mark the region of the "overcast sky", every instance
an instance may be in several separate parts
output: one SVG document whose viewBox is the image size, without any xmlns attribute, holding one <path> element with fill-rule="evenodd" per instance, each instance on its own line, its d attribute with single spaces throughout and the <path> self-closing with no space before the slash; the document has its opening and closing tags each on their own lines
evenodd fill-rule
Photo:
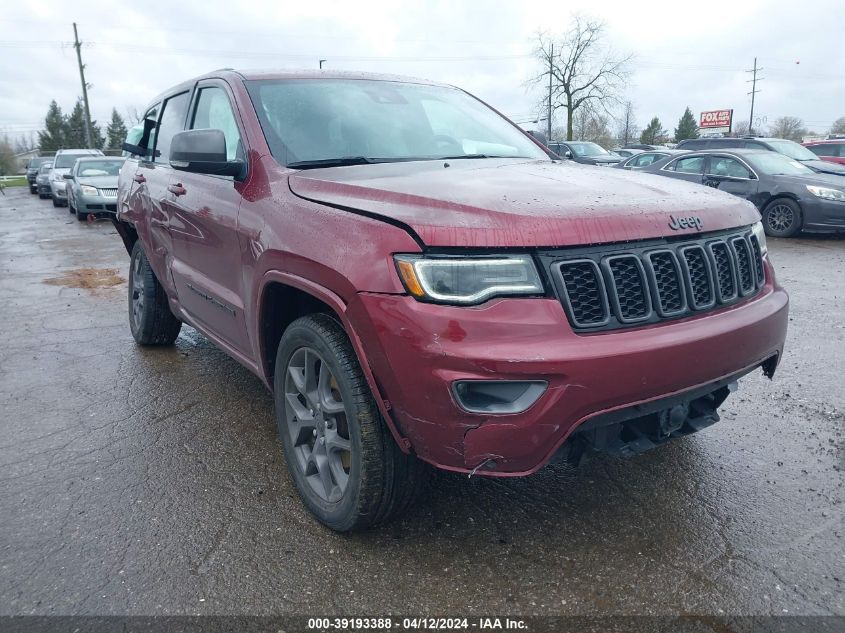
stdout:
<svg viewBox="0 0 845 633">
<path fill-rule="evenodd" d="M 608 45 L 620 53 L 633 53 L 632 74 L 625 96 L 634 102 L 640 127 L 656 114 L 671 132 L 687 105 L 697 115 L 702 110 L 735 108 L 735 120 L 748 119 L 748 70 L 756 56 L 763 69 L 755 114 L 772 121 L 782 115 L 798 116 L 813 130 L 824 132 L 837 117 L 845 116 L 845 49 L 841 41 L 845 15 L 845 0 L 745 0 L 737 2 L 658 0 L 404 0 L 323 2 L 319 0 L 226 2 L 215 0 L 168 2 L 75 1 L 66 3 L 32 1 L 8 6 L 0 18 L 0 132 L 11 136 L 39 129 L 51 98 L 68 113 L 81 93 L 71 21 L 78 22 L 93 117 L 105 124 L 113 106 L 124 115 L 129 107 L 140 109 L 158 93 L 181 80 L 218 68 L 313 68 L 324 58 L 326 68 L 396 73 L 433 79 L 462 86 L 520 122 L 537 116 L 538 93 L 526 88 L 525 80 L 539 69 L 531 54 L 537 32 L 563 33 L 574 10 L 606 21 Z"/>
</svg>

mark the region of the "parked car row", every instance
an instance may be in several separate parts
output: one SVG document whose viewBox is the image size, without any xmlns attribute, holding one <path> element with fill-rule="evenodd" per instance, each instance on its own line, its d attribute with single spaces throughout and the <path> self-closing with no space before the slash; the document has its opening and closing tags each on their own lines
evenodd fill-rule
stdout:
<svg viewBox="0 0 845 633">
<path fill-rule="evenodd" d="M 86 221 L 90 215 L 101 216 L 115 215 L 117 208 L 117 188 L 120 169 L 126 159 L 122 157 L 106 157 L 100 150 L 78 149 L 63 149 L 56 152 L 55 156 L 32 158 L 27 166 L 27 175 L 31 194 L 37 194 L 41 199 L 51 198 L 55 207 L 67 206 L 70 213 L 74 214 L 79 221 Z"/>
<path fill-rule="evenodd" d="M 627 157 L 607 151 L 594 143 L 575 141 L 547 143 L 548 147 L 559 156 L 576 162 L 654 174 L 709 186 L 745 198 L 754 203 L 763 217 L 764 230 L 771 236 L 790 237 L 803 230 L 816 231 L 845 231 L 845 138 L 807 143 L 806 147 L 785 139 L 754 137 L 738 138 L 699 138 L 680 141 L 674 149 L 644 145 L 616 149 L 628 153 Z"/>
</svg>

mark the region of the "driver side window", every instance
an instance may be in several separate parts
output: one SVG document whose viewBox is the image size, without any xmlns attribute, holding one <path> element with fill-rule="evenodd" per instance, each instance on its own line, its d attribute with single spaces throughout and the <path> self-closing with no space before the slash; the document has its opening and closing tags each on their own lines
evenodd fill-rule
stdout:
<svg viewBox="0 0 845 633">
<path fill-rule="evenodd" d="M 242 155 L 241 137 L 229 98 L 222 88 L 215 86 L 200 88 L 190 129 L 217 129 L 223 132 L 226 142 L 227 160 L 232 160 Z"/>
</svg>

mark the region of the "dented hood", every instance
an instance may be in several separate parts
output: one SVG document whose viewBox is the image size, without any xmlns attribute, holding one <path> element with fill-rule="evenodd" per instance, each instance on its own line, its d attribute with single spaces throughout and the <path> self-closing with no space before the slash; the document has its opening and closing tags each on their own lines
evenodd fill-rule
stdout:
<svg viewBox="0 0 845 633">
<path fill-rule="evenodd" d="M 624 241 L 699 232 L 692 222 L 690 228 L 670 229 L 671 217 L 699 216 L 703 232 L 751 224 L 759 219 L 759 214 L 750 202 L 710 188 L 664 177 L 565 162 L 518 159 L 463 159 L 444 161 L 417 161 L 315 169 L 296 172 L 289 177 L 289 186 L 296 196 L 381 217 L 410 228 L 427 246 L 450 247 L 547 247 Z"/>
</svg>

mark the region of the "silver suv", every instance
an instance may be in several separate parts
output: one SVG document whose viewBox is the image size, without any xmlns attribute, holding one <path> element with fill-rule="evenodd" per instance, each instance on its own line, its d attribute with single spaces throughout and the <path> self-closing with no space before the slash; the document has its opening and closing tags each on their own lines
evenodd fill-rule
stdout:
<svg viewBox="0 0 845 633">
<path fill-rule="evenodd" d="M 69 173 L 75 162 L 78 158 L 86 156 L 104 156 L 103 152 L 96 149 L 63 149 L 57 151 L 53 161 L 53 166 L 51 170 L 49 179 L 50 191 L 54 207 L 67 206 L 66 181 L 63 174 Z"/>
</svg>

